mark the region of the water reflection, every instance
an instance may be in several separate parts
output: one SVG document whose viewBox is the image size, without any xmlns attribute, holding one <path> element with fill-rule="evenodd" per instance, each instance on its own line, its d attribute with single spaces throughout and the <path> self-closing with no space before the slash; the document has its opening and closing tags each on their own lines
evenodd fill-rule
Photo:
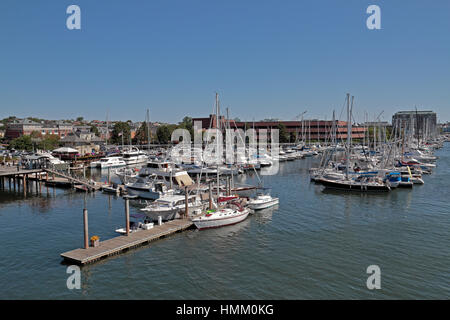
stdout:
<svg viewBox="0 0 450 320">
<path fill-rule="evenodd" d="M 258 210 L 251 214 L 251 218 L 255 220 L 257 222 L 261 224 L 265 224 L 271 222 L 273 213 L 279 210 L 279 206 L 278 204 L 272 207 L 260 210 Z"/>
</svg>

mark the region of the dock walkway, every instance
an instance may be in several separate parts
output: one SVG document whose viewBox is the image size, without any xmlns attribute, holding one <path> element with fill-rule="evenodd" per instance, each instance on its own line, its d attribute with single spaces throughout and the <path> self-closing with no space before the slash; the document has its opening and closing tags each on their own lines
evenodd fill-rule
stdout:
<svg viewBox="0 0 450 320">
<path fill-rule="evenodd" d="M 61 171 L 48 168 L 46 168 L 43 170 L 54 175 L 56 175 L 66 179 L 72 183 L 81 185 L 85 187 L 89 190 L 92 191 L 99 190 L 101 187 L 101 185 L 97 184 L 94 182 L 89 181 L 88 179 L 82 178 L 77 178 L 67 173 L 61 172 Z"/>
<path fill-rule="evenodd" d="M 40 169 L 33 169 L 29 170 L 20 168 L 18 171 L 17 167 L 11 167 L 1 166 L 0 169 L 0 177 L 9 177 L 23 175 L 29 175 L 37 173 L 40 173 L 44 170 Z"/>
<path fill-rule="evenodd" d="M 62 253 L 61 256 L 65 260 L 71 263 L 82 265 L 94 262 L 105 257 L 117 254 L 125 250 L 146 244 L 152 241 L 189 228 L 194 225 L 190 219 L 176 219 L 156 226 L 151 229 L 132 232 L 129 236 L 123 235 L 107 240 L 101 241 L 99 247 L 90 247 L 86 249 L 82 248 Z"/>
</svg>

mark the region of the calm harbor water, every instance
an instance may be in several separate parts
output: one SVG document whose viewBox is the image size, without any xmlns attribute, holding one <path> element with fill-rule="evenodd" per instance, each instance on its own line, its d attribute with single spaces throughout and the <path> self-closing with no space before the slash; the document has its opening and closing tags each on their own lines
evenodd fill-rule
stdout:
<svg viewBox="0 0 450 320">
<path fill-rule="evenodd" d="M 242 223 L 219 229 L 183 232 L 81 268 L 82 287 L 79 291 L 66 288 L 67 273 L 59 254 L 83 246 L 82 212 L 84 195 L 70 190 L 43 188 L 41 195 L 29 194 L 25 197 L 20 193 L 0 191 L 0 218 L 2 229 L 0 236 L 0 299 L 375 299 L 450 299 L 450 194 L 448 186 L 450 179 L 450 143 L 435 153 L 440 157 L 433 175 L 424 176 L 425 184 L 409 190 L 397 189 L 388 194 L 377 195 L 345 194 L 337 192 L 323 191 L 323 187 L 309 182 L 308 168 L 318 162 L 318 157 L 281 163 L 279 175 L 263 177 L 265 186 L 272 187 L 272 195 L 280 197 L 280 205 L 276 208 L 255 213 Z M 90 235 L 99 235 L 101 240 L 116 236 L 114 229 L 124 225 L 124 202 L 121 198 L 98 193 L 87 197 Z M 367 266 L 376 264 L 381 268 L 381 290 L 367 290 Z M 256 183 L 255 175 L 242 175 L 239 180 L 246 183 Z M 131 212 L 138 212 L 137 208 L 132 205 Z"/>
</svg>

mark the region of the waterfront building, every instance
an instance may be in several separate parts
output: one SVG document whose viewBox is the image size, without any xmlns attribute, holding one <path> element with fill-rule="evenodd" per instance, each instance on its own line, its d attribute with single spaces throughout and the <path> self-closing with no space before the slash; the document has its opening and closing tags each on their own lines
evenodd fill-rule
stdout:
<svg viewBox="0 0 450 320">
<path fill-rule="evenodd" d="M 437 132 L 437 116 L 435 112 L 431 111 L 401 111 L 395 113 L 392 118 L 392 123 L 393 127 L 401 130 L 404 128 L 409 131 L 411 131 L 420 136 L 429 135 L 435 135 Z"/>
<path fill-rule="evenodd" d="M 61 121 L 52 121 L 41 123 L 35 122 L 29 119 L 20 119 L 7 124 L 5 135 L 6 139 L 13 139 L 25 135 L 30 135 L 34 131 L 41 133 L 41 135 L 51 135 L 49 134 L 57 135 L 62 138 L 66 136 L 73 131 L 72 124 Z"/>
<path fill-rule="evenodd" d="M 260 129 L 266 129 L 269 135 L 271 129 L 278 129 L 280 124 L 285 127 L 291 142 L 294 142 L 299 140 L 308 141 L 330 141 L 330 138 L 333 131 L 333 120 L 315 120 L 293 121 L 272 120 L 262 121 L 241 121 L 229 120 L 230 126 L 233 129 L 243 129 L 244 131 L 247 129 L 254 128 L 258 134 Z M 208 118 L 193 118 L 193 125 L 196 122 L 200 122 L 203 130 L 210 128 L 216 128 L 217 125 L 216 116 L 211 114 Z M 336 132 L 336 140 L 342 140 L 347 139 L 347 122 L 343 121 L 335 120 Z M 364 134 L 366 129 L 362 126 L 352 125 L 352 139 L 364 139 Z M 220 118 L 222 128 L 224 128 L 227 120 L 222 115 Z"/>
<path fill-rule="evenodd" d="M 60 140 L 61 144 L 65 147 L 70 147 L 78 150 L 79 154 L 84 155 L 86 154 L 100 151 L 100 145 L 104 143 L 104 142 L 101 138 L 96 136 L 95 134 L 90 132 L 85 132 L 77 131 L 69 134 Z"/>
</svg>

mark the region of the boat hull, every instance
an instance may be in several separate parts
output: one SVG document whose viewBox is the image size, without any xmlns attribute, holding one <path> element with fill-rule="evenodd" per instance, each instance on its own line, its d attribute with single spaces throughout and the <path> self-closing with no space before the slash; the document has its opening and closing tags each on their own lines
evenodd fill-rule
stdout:
<svg viewBox="0 0 450 320">
<path fill-rule="evenodd" d="M 255 204 L 250 203 L 248 206 L 250 209 L 255 210 L 260 210 L 268 208 L 276 205 L 279 203 L 279 199 L 277 198 L 276 198 L 266 202 L 262 203 L 253 203 Z"/>
<path fill-rule="evenodd" d="M 137 196 L 143 199 L 151 200 L 155 200 L 160 198 L 160 193 L 145 189 L 134 188 L 129 186 L 126 186 L 126 187 L 128 194 L 132 195 L 133 196 Z"/>
<path fill-rule="evenodd" d="M 195 226 L 200 230 L 208 229 L 213 228 L 217 228 L 230 225 L 236 224 L 246 219 L 249 213 L 248 209 L 246 211 L 239 215 L 234 216 L 232 217 L 213 219 L 207 219 L 203 220 L 199 219 L 194 219 L 192 220 Z"/>
<path fill-rule="evenodd" d="M 389 186 L 378 186 L 362 184 L 347 184 L 341 183 L 337 181 L 332 181 L 323 179 L 319 181 L 321 182 L 321 184 L 325 186 L 325 188 L 340 190 L 350 191 L 355 192 L 388 192 L 391 190 Z"/>
<path fill-rule="evenodd" d="M 148 219 L 152 220 L 153 221 L 158 221 L 160 215 L 162 220 L 162 221 L 166 221 L 173 220 L 174 219 L 176 215 L 180 210 L 179 208 L 173 208 L 175 209 L 164 211 L 146 211 L 145 213 Z"/>
</svg>

